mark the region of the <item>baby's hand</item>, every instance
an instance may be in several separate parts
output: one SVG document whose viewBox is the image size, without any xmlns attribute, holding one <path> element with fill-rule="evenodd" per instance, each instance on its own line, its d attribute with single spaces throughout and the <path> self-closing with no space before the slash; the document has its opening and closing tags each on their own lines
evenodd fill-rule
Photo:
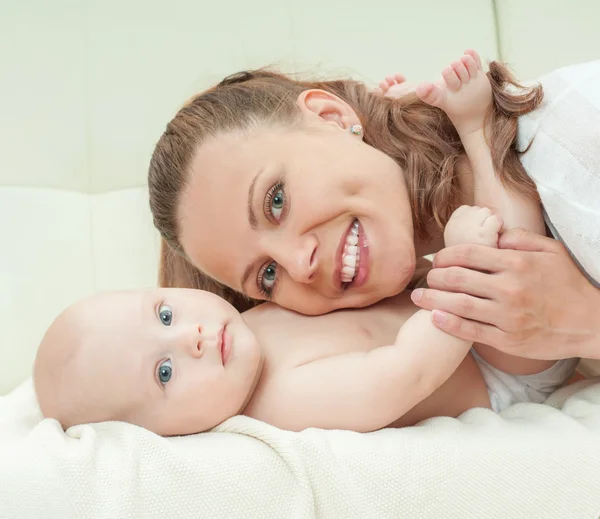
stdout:
<svg viewBox="0 0 600 519">
<path fill-rule="evenodd" d="M 492 102 L 492 91 L 489 79 L 483 70 L 481 60 L 477 52 L 468 49 L 460 60 L 454 62 L 442 72 L 443 79 L 435 84 L 429 83 L 422 83 L 416 88 L 416 93 L 420 99 L 426 103 L 437 107 L 445 111 L 456 128 L 461 137 L 476 131 L 483 129 L 485 116 Z"/>
<path fill-rule="evenodd" d="M 503 222 L 502 217 L 492 214 L 491 209 L 474 206 L 464 205 L 455 210 L 446 226 L 444 233 L 445 246 L 448 247 L 461 244 L 477 244 L 497 248 L 498 236 L 503 226 Z"/>
</svg>

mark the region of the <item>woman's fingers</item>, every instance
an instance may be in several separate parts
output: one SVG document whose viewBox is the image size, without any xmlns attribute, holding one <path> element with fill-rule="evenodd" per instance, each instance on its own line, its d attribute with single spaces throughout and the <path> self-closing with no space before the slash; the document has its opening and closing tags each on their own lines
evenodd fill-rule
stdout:
<svg viewBox="0 0 600 519">
<path fill-rule="evenodd" d="M 427 276 L 427 283 L 430 288 L 450 292 L 459 292 L 469 294 L 473 296 L 492 299 L 497 290 L 497 279 L 495 276 L 460 267 L 448 267 L 446 268 L 438 268 L 430 270 Z"/>
<path fill-rule="evenodd" d="M 487 246 L 467 244 L 468 245 L 459 245 L 443 249 L 436 254 L 433 263 L 434 268 L 441 268 L 453 266 L 458 266 L 488 272 L 498 272 L 505 270 L 510 261 L 512 251 L 495 249 Z"/>
<path fill-rule="evenodd" d="M 496 327 L 491 325 L 473 321 L 466 319 L 444 312 L 436 310 L 432 312 L 432 322 L 440 329 L 449 334 L 464 340 L 475 343 L 480 343 L 494 347 L 498 347 L 505 342 L 505 333 Z"/>
<path fill-rule="evenodd" d="M 431 289 L 416 289 L 411 294 L 411 298 L 416 305 L 427 310 L 440 310 L 467 319 L 479 321 L 490 324 L 496 324 L 492 320 L 497 312 L 494 311 L 496 306 L 494 302 L 469 295 L 461 293 L 454 293 Z"/>
<path fill-rule="evenodd" d="M 556 240 L 519 228 L 515 228 L 504 232 L 500 237 L 498 246 L 502 249 L 511 249 L 523 251 L 538 252 L 557 252 L 560 247 Z"/>
</svg>

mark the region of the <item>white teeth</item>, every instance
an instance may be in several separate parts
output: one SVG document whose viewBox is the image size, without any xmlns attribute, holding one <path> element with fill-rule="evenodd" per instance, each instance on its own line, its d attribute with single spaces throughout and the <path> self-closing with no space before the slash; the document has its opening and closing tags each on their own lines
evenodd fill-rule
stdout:
<svg viewBox="0 0 600 519">
<path fill-rule="evenodd" d="M 354 267 L 346 266 L 342 269 L 342 275 L 343 273 L 344 277 L 350 277 L 351 280 L 354 275 L 355 271 L 355 269 Z"/>
<path fill-rule="evenodd" d="M 357 261 L 357 260 L 356 256 L 351 256 L 347 255 L 349 256 L 344 256 L 343 261 L 345 266 L 354 267 L 352 268 L 356 267 Z"/>
<path fill-rule="evenodd" d="M 355 220 L 346 238 L 346 242 L 342 257 L 342 265 L 341 276 L 342 282 L 347 283 L 351 282 L 355 276 L 357 272 L 360 260 L 360 250 L 358 246 L 359 238 L 359 224 Z"/>
</svg>

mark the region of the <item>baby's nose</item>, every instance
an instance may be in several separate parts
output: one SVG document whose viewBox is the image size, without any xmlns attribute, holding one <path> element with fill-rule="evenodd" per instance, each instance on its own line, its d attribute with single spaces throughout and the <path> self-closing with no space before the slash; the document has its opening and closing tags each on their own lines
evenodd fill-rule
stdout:
<svg viewBox="0 0 600 519">
<path fill-rule="evenodd" d="M 202 328 L 201 326 L 197 326 L 198 336 L 199 334 L 199 339 L 197 343 L 197 347 L 199 351 L 202 347 Z"/>
<path fill-rule="evenodd" d="M 191 343 L 192 355 L 196 357 L 200 357 L 203 353 L 203 345 L 204 339 L 202 333 L 202 328 L 203 327 L 199 326 L 194 327 L 194 332 L 190 342 Z"/>
</svg>

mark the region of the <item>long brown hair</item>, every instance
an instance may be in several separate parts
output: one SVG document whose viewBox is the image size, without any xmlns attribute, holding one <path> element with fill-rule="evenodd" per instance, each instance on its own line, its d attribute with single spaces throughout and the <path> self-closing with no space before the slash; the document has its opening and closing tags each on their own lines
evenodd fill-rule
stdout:
<svg viewBox="0 0 600 519">
<path fill-rule="evenodd" d="M 423 239 L 432 220 L 442 230 L 455 208 L 461 204 L 461 193 L 458 185 L 457 162 L 465 153 L 454 126 L 443 111 L 422 102 L 413 92 L 396 100 L 374 94 L 362 83 L 351 80 L 317 81 L 313 82 L 297 81 L 272 71 L 258 70 L 229 76 L 215 87 L 192 98 L 172 119 L 156 145 L 149 168 L 149 183 L 150 205 L 155 225 L 163 237 L 159 281 L 162 286 L 177 286 L 205 289 L 224 297 L 241 311 L 255 303 L 197 270 L 187 259 L 179 241 L 178 205 L 189 176 L 190 165 L 196 149 L 208 138 L 227 131 L 250 129 L 262 125 L 292 125 L 300 123 L 301 115 L 296 101 L 301 92 L 310 89 L 321 89 L 334 94 L 349 104 L 357 114 L 363 127 L 365 142 L 393 158 L 405 174 L 412 208 L 415 235 Z M 504 186 L 538 199 L 536 188 L 520 163 L 515 145 L 517 130 L 517 117 L 533 110 L 542 102 L 542 89 L 540 85 L 525 89 L 519 85 L 504 65 L 491 61 L 488 75 L 491 80 L 494 102 L 488 117 L 492 131 L 488 138 L 495 168 Z"/>
</svg>

